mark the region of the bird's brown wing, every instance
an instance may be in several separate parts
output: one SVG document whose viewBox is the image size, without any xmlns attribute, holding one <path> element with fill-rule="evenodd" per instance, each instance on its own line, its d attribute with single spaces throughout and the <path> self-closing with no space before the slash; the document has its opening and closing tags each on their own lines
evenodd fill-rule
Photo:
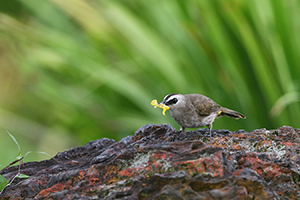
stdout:
<svg viewBox="0 0 300 200">
<path fill-rule="evenodd" d="M 209 98 L 203 95 L 195 94 L 191 94 L 189 100 L 190 98 L 191 102 L 195 108 L 197 113 L 201 116 L 207 116 L 211 114 L 213 112 L 215 112 L 219 110 L 221 106 Z"/>
</svg>

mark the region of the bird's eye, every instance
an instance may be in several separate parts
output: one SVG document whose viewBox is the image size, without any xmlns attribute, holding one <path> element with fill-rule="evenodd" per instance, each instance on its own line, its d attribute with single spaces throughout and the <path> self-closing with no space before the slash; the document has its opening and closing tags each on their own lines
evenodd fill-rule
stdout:
<svg viewBox="0 0 300 200">
<path fill-rule="evenodd" d="M 178 100 L 177 98 L 174 98 L 166 102 L 166 105 L 169 105 L 176 104 Z"/>
</svg>

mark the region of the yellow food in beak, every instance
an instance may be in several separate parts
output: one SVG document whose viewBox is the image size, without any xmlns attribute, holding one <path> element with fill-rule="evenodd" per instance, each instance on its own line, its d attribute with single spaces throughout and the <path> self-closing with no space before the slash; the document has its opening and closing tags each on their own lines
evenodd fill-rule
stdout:
<svg viewBox="0 0 300 200">
<path fill-rule="evenodd" d="M 152 102 L 151 100 L 151 105 L 155 107 L 153 108 L 157 108 L 158 107 L 163 109 L 163 113 L 162 111 L 163 115 L 165 115 L 165 112 L 169 109 L 171 108 L 166 105 L 161 103 L 159 104 L 158 105 L 157 100 L 153 100 Z"/>
</svg>

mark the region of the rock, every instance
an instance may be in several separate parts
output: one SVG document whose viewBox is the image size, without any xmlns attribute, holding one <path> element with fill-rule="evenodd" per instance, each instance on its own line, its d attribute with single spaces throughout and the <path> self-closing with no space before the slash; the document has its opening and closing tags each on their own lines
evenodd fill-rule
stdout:
<svg viewBox="0 0 300 200">
<path fill-rule="evenodd" d="M 197 199 L 201 200 L 220 199 L 300 199 L 300 130 L 285 126 L 275 130 L 258 129 L 249 133 L 243 130 L 235 132 L 224 130 L 213 130 L 214 137 L 210 138 L 207 129 L 199 129 L 194 131 L 178 132 L 169 125 L 153 125 L 147 124 L 136 131 L 135 135 L 126 137 L 118 142 L 106 138 L 89 142 L 85 146 L 72 149 L 59 153 L 52 159 L 39 162 L 30 162 L 22 164 L 21 173 L 30 176 L 26 179 L 16 178 L 11 186 L 6 188 L 0 196 L 1 199 L 113 199 Z M 7 179 L 11 178 L 18 173 L 18 166 L 3 169 L 0 173 Z"/>
</svg>

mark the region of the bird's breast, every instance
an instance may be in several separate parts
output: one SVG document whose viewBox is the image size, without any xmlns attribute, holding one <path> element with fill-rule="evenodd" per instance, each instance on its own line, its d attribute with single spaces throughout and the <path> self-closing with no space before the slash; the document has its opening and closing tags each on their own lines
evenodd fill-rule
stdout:
<svg viewBox="0 0 300 200">
<path fill-rule="evenodd" d="M 197 112 L 192 110 L 186 111 L 174 110 L 170 110 L 170 113 L 173 118 L 179 125 L 189 128 L 195 128 L 209 125 L 210 124 L 214 121 L 217 116 L 217 113 L 212 113 L 208 116 L 200 116 Z"/>
</svg>

